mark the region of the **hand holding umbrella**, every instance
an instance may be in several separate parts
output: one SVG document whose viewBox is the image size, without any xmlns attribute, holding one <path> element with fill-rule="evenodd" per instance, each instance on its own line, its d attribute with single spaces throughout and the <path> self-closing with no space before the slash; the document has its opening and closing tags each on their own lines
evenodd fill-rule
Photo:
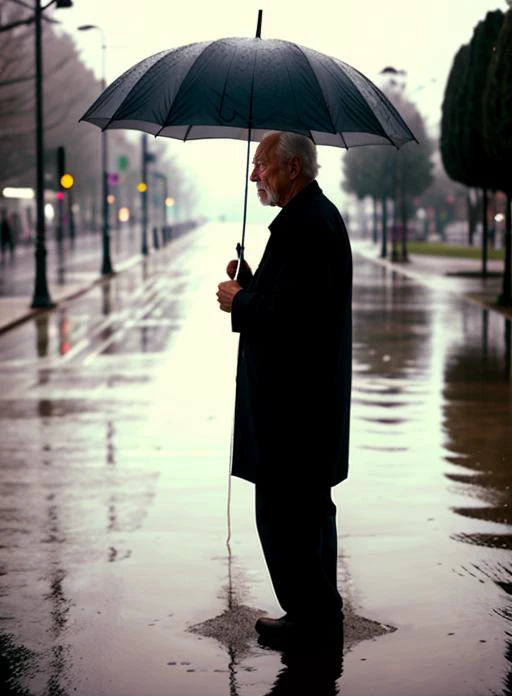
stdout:
<svg viewBox="0 0 512 696">
<path fill-rule="evenodd" d="M 233 297 L 243 288 L 236 280 L 222 281 L 218 286 L 217 298 L 221 310 L 230 313 L 232 308 Z"/>
</svg>

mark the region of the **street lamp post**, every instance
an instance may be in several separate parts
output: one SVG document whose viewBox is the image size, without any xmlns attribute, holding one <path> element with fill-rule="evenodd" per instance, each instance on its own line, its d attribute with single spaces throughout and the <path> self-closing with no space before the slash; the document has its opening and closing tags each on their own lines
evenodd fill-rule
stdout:
<svg viewBox="0 0 512 696">
<path fill-rule="evenodd" d="M 163 217 L 163 222 L 164 228 L 167 224 L 167 218 L 168 196 L 168 179 L 166 175 L 161 172 L 157 172 L 155 171 L 153 176 L 163 181 L 163 205 L 162 209 Z"/>
<path fill-rule="evenodd" d="M 45 235 L 44 189 L 44 135 L 43 84 L 42 55 L 42 29 L 43 11 L 53 4 L 58 8 L 68 8 L 72 6 L 72 0 L 52 0 L 43 7 L 41 5 L 41 0 L 35 0 L 33 21 L 35 26 L 35 107 L 36 129 L 36 227 L 35 254 L 35 283 L 31 308 L 50 308 L 54 306 L 48 291 L 46 261 L 47 253 Z"/>
<path fill-rule="evenodd" d="M 512 264 L 512 240 L 510 231 L 512 226 L 512 197 L 509 193 L 506 197 L 506 208 L 505 215 L 506 219 L 505 230 L 506 230 L 504 239 L 505 247 L 505 256 L 502 292 L 498 298 L 498 305 L 512 307 L 512 272 L 511 268 Z"/>
<path fill-rule="evenodd" d="M 148 161 L 148 136 L 144 132 L 142 135 L 142 182 L 144 185 L 140 188 L 141 196 L 142 237 L 142 245 L 141 252 L 143 256 L 147 256 L 149 252 L 147 237 L 148 213 L 148 171 L 147 167 Z"/>
<path fill-rule="evenodd" d="M 101 275 L 110 275 L 114 273 L 111 260 L 110 249 L 109 201 L 108 200 L 109 195 L 108 162 L 108 147 L 106 130 L 103 130 L 101 134 L 102 181 L 102 256 Z M 101 37 L 102 59 L 102 71 L 101 88 L 103 93 L 106 87 L 106 46 L 105 35 L 102 29 L 98 25 L 86 24 L 77 28 L 81 31 L 96 30 L 100 32 Z"/>
<path fill-rule="evenodd" d="M 393 210 L 393 218 L 392 255 L 391 260 L 405 262 L 409 260 L 407 249 L 407 207 L 405 191 L 405 163 L 402 155 L 400 151 L 396 151 L 390 164 L 393 170 L 392 176 L 394 193 L 393 198 L 394 203 Z M 381 71 L 381 74 L 386 75 L 388 88 L 391 88 L 401 98 L 406 88 L 406 83 L 407 72 L 402 69 L 397 69 L 389 65 Z M 399 241 L 401 242 L 399 251 Z"/>
<path fill-rule="evenodd" d="M 34 293 L 31 308 L 42 308 L 54 306 L 49 294 L 47 282 L 46 263 L 47 252 L 45 241 L 44 190 L 44 136 L 43 113 L 42 64 L 42 13 L 41 0 L 36 0 L 35 7 L 35 66 L 36 100 L 36 212 L 37 226 L 35 255 L 36 263 L 36 271 Z"/>
</svg>

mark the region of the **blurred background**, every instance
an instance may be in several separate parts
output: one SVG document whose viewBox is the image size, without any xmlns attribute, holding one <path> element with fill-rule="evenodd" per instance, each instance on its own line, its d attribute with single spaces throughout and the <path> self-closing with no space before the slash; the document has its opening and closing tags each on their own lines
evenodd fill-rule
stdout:
<svg viewBox="0 0 512 696">
<path fill-rule="evenodd" d="M 335 3 L 317 0 L 313 12 L 291 2 L 199 2 L 177 5 L 161 0 L 128 5 L 122 0 L 63 0 L 49 4 L 42 14 L 44 121 L 44 153 L 45 215 L 50 234 L 75 235 L 102 231 L 102 175 L 101 136 L 96 128 L 78 120 L 106 85 L 135 63 L 156 52 L 189 43 L 228 36 L 255 36 L 257 9 L 263 9 L 263 38 L 282 38 L 334 55 L 363 72 L 390 95 L 421 144 L 409 144 L 401 153 L 379 146 L 347 152 L 320 146 L 320 185 L 348 219 L 351 235 L 381 241 L 383 255 L 392 253 L 397 261 L 407 255 L 407 250 L 394 248 L 407 232 L 405 240 L 480 247 L 485 231 L 487 248 L 501 254 L 506 224 L 505 184 L 485 181 L 485 165 L 472 159 L 476 174 L 469 177 L 467 165 L 453 166 L 453 150 L 464 151 L 472 133 L 462 134 L 448 111 L 443 125 L 443 107 L 454 92 L 448 81 L 461 46 L 472 47 L 471 70 L 457 80 L 457 90 L 470 99 L 485 84 L 507 10 L 505 0 L 434 0 L 421 6 L 404 0 Z M 140 184 L 147 186 L 149 224 L 164 225 L 195 219 L 241 221 L 244 183 L 245 145 L 227 140 L 186 142 L 149 138 L 144 156 L 141 133 L 110 130 L 107 168 L 109 224 L 120 229 L 136 225 L 142 220 Z M 30 243 L 35 238 L 35 119 L 33 2 L 26 0 L 0 0 L 0 206 L 8 220 L 13 243 Z M 249 221 L 268 224 L 276 211 L 263 209 L 253 196 L 249 205 Z M 71 188 L 63 187 L 60 179 L 65 172 L 73 176 Z M 457 104 L 461 114 L 477 119 L 475 111 Z M 142 157 L 147 165 L 147 181 L 142 181 Z"/>
</svg>

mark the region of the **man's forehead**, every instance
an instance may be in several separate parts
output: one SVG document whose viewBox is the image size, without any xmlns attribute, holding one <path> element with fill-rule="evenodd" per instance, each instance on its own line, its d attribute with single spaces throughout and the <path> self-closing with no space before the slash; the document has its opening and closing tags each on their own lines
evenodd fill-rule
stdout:
<svg viewBox="0 0 512 696">
<path fill-rule="evenodd" d="M 257 148 L 254 156 L 254 160 L 262 159 L 270 154 L 275 148 L 277 144 L 277 136 L 269 136 L 262 141 L 261 141 Z"/>
</svg>

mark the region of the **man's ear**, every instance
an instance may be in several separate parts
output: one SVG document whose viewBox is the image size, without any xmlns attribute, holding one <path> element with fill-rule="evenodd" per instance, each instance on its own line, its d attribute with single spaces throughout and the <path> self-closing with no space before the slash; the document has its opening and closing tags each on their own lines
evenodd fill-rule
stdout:
<svg viewBox="0 0 512 696">
<path fill-rule="evenodd" d="M 292 180 L 298 177 L 302 170 L 302 162 L 300 156 L 292 156 L 288 162 L 288 166 L 289 176 L 291 180 Z"/>
</svg>

